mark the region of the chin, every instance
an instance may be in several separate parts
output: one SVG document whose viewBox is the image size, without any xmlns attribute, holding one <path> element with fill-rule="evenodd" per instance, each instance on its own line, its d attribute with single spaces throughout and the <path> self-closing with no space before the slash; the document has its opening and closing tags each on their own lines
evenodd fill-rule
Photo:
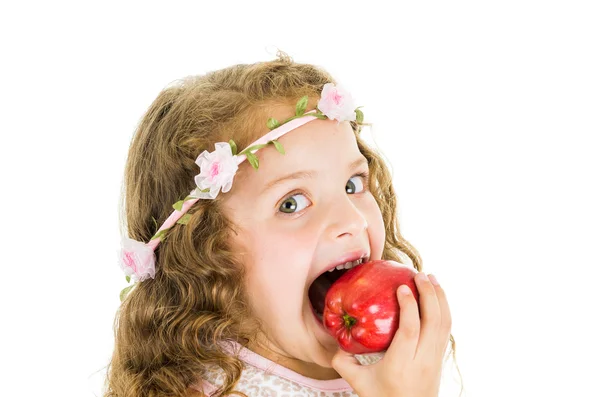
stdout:
<svg viewBox="0 0 600 397">
<path fill-rule="evenodd" d="M 324 359 L 324 361 L 317 364 L 323 367 L 329 368 L 333 368 L 331 363 L 334 356 L 337 351 L 337 347 L 333 350 L 325 350 Z"/>
<path fill-rule="evenodd" d="M 309 302 L 307 302 L 304 312 L 304 321 L 311 335 L 309 340 L 313 340 L 309 342 L 311 346 L 307 346 L 307 353 L 310 352 L 310 358 L 309 360 L 320 366 L 324 367 L 331 368 L 331 361 L 338 349 L 337 341 L 332 336 L 328 334 L 325 328 L 318 319 Z"/>
<path fill-rule="evenodd" d="M 323 367 L 332 368 L 331 362 L 334 356 L 339 349 L 337 342 L 332 338 L 325 341 L 318 340 L 318 350 L 317 357 L 315 357 L 315 363 Z"/>
<path fill-rule="evenodd" d="M 331 362 L 336 351 L 331 352 L 320 347 L 308 360 L 321 367 L 326 368 L 332 368 Z"/>
</svg>

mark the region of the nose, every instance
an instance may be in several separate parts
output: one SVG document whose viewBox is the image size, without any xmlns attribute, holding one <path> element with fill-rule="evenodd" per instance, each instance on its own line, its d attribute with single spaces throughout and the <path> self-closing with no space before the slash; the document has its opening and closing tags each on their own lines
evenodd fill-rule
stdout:
<svg viewBox="0 0 600 397">
<path fill-rule="evenodd" d="M 367 220 L 361 211 L 352 201 L 348 195 L 344 195 L 343 198 L 337 200 L 331 203 L 329 207 L 329 213 L 327 218 L 329 221 L 329 236 L 333 239 L 345 236 L 353 236 L 355 237 L 361 234 L 368 226 Z"/>
</svg>

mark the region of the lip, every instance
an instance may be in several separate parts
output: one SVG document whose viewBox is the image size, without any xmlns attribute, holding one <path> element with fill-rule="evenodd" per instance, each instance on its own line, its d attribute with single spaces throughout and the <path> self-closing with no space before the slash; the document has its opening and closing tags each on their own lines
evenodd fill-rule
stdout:
<svg viewBox="0 0 600 397">
<path fill-rule="evenodd" d="M 333 261 L 329 264 L 311 279 L 308 285 L 310 286 L 320 275 L 337 266 L 345 263 L 350 261 L 354 261 L 363 257 L 366 257 L 367 262 L 370 258 L 370 252 L 366 249 L 358 249 L 356 250 L 350 251 L 344 254 Z"/>
</svg>

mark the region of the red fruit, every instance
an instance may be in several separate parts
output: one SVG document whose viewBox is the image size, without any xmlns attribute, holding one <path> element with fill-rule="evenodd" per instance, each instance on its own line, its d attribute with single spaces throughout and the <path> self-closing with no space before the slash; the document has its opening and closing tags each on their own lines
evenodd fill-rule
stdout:
<svg viewBox="0 0 600 397">
<path fill-rule="evenodd" d="M 413 268 L 391 260 L 374 260 L 350 269 L 334 282 L 326 294 L 323 318 L 323 324 L 330 334 L 336 338 L 341 348 L 349 353 L 358 354 L 381 352 L 388 348 L 399 326 L 399 317 L 400 311 L 396 291 L 400 285 L 405 284 L 410 288 L 418 303 L 419 299 L 418 290 L 414 280 L 417 271 Z"/>
</svg>

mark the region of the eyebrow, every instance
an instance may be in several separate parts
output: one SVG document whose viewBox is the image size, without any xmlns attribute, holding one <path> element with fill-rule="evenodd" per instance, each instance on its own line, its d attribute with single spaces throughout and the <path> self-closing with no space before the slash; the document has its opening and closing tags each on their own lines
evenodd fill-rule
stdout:
<svg viewBox="0 0 600 397">
<path fill-rule="evenodd" d="M 314 170 L 305 170 L 301 171 L 298 171 L 281 177 L 273 180 L 267 183 L 261 192 L 264 193 L 270 189 L 288 180 L 307 179 L 313 178 L 317 176 L 318 172 Z M 348 165 L 348 169 L 350 170 L 354 169 L 363 164 L 368 163 L 365 157 L 361 156 L 361 157 L 353 161 Z"/>
</svg>

